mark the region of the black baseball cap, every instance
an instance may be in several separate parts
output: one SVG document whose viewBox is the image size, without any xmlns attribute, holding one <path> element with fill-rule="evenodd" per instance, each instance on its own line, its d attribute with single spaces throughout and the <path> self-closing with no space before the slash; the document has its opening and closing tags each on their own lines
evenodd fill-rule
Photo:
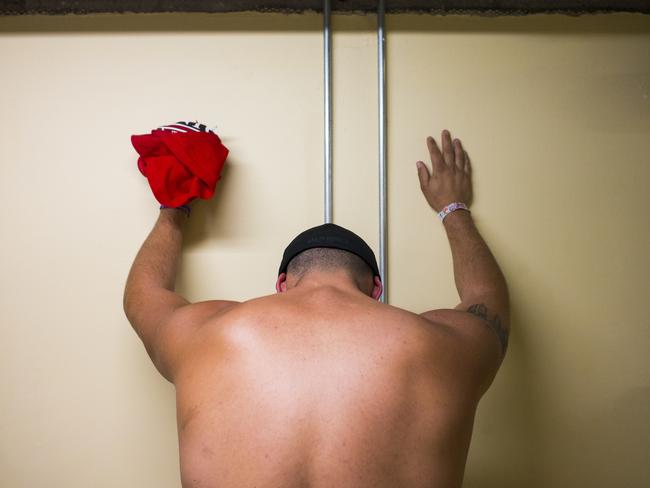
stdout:
<svg viewBox="0 0 650 488">
<path fill-rule="evenodd" d="M 300 253 L 309 249 L 316 248 L 334 248 L 350 252 L 356 255 L 368 264 L 375 276 L 379 276 L 379 271 L 375 255 L 372 250 L 364 240 L 353 232 L 335 224 L 327 223 L 309 229 L 299 234 L 285 249 L 278 273 L 286 273 L 289 262 Z"/>
</svg>

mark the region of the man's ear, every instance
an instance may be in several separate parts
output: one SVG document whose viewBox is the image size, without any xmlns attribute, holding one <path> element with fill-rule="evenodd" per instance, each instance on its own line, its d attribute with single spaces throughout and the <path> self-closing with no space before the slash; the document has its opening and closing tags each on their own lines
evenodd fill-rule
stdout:
<svg viewBox="0 0 650 488">
<path fill-rule="evenodd" d="M 383 292 L 383 285 L 379 277 L 380 276 L 374 276 L 374 286 L 371 295 L 373 299 L 378 300 L 379 300 Z"/>
<path fill-rule="evenodd" d="M 276 284 L 276 289 L 277 293 L 281 293 L 286 292 L 287 285 L 286 284 L 286 273 L 281 273 L 278 277 Z"/>
</svg>

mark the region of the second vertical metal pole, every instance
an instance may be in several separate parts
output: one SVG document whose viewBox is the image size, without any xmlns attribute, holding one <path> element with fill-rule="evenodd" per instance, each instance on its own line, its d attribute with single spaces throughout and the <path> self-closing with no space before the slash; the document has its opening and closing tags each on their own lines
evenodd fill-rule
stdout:
<svg viewBox="0 0 650 488">
<path fill-rule="evenodd" d="M 331 42 L 330 21 L 331 9 L 330 0 L 324 0 L 323 19 L 324 73 L 324 174 L 324 217 L 325 223 L 332 223 L 333 206 L 332 191 L 332 91 L 331 68 Z"/>
<path fill-rule="evenodd" d="M 381 300 L 385 304 L 388 300 L 388 281 L 386 261 L 387 253 L 387 186 L 386 181 L 387 165 L 386 150 L 387 146 L 386 139 L 387 126 L 386 107 L 386 79 L 385 42 L 384 25 L 385 21 L 384 10 L 384 0 L 379 0 L 377 19 L 378 70 L 378 95 L 379 119 L 378 136 L 379 164 L 379 265 L 380 274 L 382 279 L 384 290 Z"/>
<path fill-rule="evenodd" d="M 387 253 L 387 186 L 386 182 L 387 164 L 386 151 L 387 147 L 386 138 L 387 127 L 386 106 L 386 97 L 385 42 L 384 27 L 385 17 L 384 0 L 379 0 L 377 20 L 378 67 L 379 146 L 379 270 L 382 278 L 384 291 L 380 300 L 384 303 L 388 301 L 388 282 L 386 261 Z M 333 211 L 332 186 L 332 92 L 331 69 L 331 36 L 330 25 L 331 7 L 330 0 L 324 0 L 323 18 L 324 52 L 324 158 L 325 173 L 324 194 L 325 207 L 324 211 L 325 223 L 331 223 Z"/>
</svg>

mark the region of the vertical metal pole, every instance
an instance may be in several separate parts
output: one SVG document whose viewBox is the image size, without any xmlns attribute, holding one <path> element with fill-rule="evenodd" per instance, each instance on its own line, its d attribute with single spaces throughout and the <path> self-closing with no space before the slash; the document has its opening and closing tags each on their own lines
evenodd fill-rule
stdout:
<svg viewBox="0 0 650 488">
<path fill-rule="evenodd" d="M 384 289 L 381 301 L 385 303 L 388 301 L 388 281 L 386 261 L 387 253 L 387 186 L 386 181 L 387 167 L 386 150 L 387 146 L 386 141 L 387 124 L 386 109 L 386 74 L 385 45 L 384 22 L 385 24 L 384 11 L 384 0 L 379 0 L 378 8 L 377 23 L 378 67 L 378 90 L 379 124 L 379 205 L 380 209 L 379 216 L 379 267 Z"/>
<path fill-rule="evenodd" d="M 331 42 L 330 21 L 331 9 L 330 0 L 324 0 L 323 19 L 324 71 L 324 179 L 324 217 L 325 223 L 331 223 L 333 210 L 332 189 L 332 94 L 331 67 Z"/>
</svg>

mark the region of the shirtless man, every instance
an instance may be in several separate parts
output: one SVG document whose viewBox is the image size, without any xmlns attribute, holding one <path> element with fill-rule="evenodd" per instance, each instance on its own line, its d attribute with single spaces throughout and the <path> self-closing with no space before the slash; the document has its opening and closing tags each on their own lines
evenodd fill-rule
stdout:
<svg viewBox="0 0 650 488">
<path fill-rule="evenodd" d="M 181 249 L 185 212 L 164 208 L 132 265 L 124 295 L 124 310 L 159 372 L 175 385 L 182 486 L 186 488 L 370 488 L 461 487 L 477 403 L 491 384 L 506 352 L 509 329 L 508 291 L 504 277 L 466 209 L 451 212 L 443 220 L 453 256 L 455 280 L 461 302 L 455 309 L 432 310 L 418 315 L 377 301 L 382 287 L 373 253 L 356 235 L 332 224 L 306 231 L 287 248 L 275 288 L 279 293 L 243 302 L 216 300 L 192 304 L 173 291 Z M 452 141 L 449 131 L 442 131 L 442 152 L 432 137 L 427 139 L 433 172 L 421 161 L 416 162 L 421 189 L 429 205 L 437 212 L 452 202 L 470 203 L 472 191 L 470 161 L 459 140 Z M 312 247 L 326 241 L 326 247 Z"/>
</svg>

